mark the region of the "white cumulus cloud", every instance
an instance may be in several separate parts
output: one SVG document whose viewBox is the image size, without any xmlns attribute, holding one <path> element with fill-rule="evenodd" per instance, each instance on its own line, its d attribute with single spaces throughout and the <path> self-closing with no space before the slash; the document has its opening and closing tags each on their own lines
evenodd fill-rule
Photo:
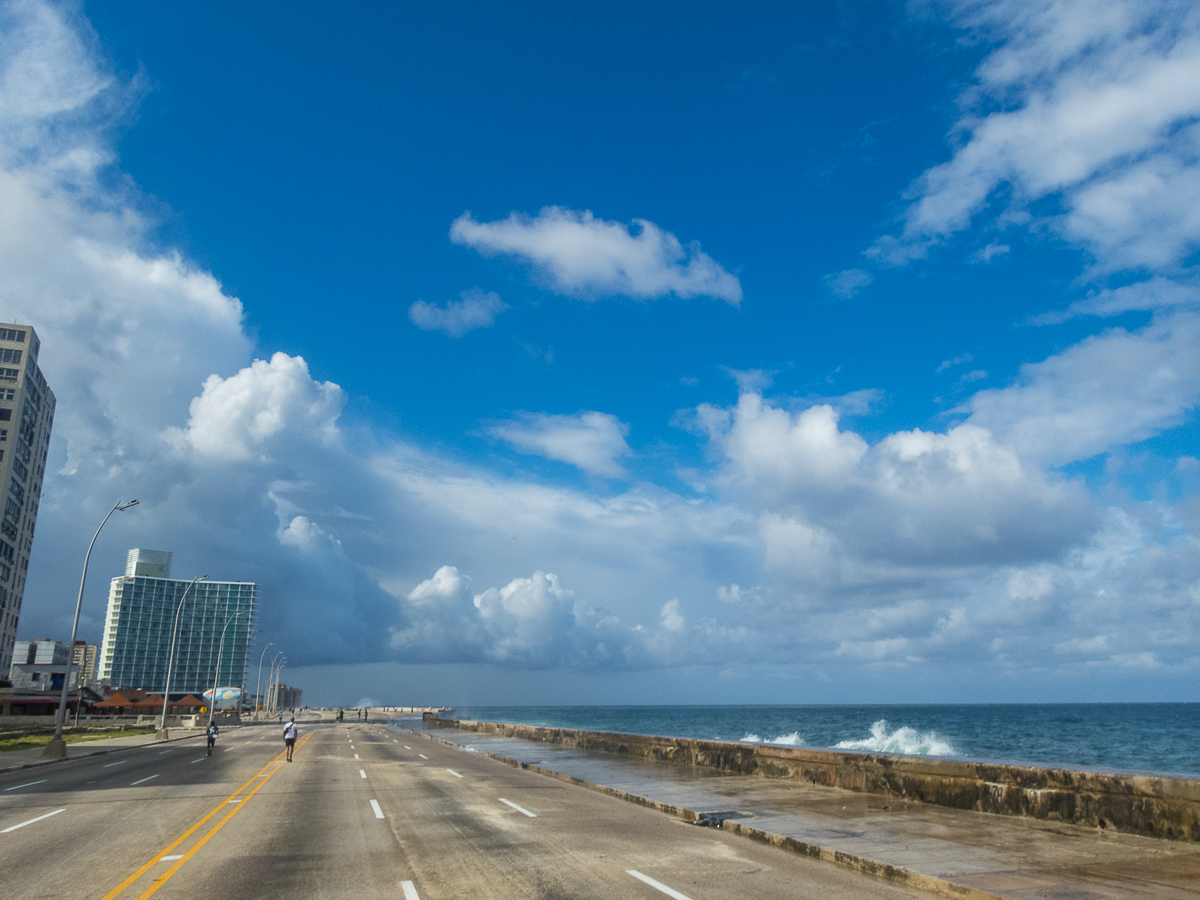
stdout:
<svg viewBox="0 0 1200 900">
<path fill-rule="evenodd" d="M 682 244 L 676 236 L 643 219 L 634 220 L 632 229 L 625 224 L 598 219 L 589 211 L 580 212 L 551 205 L 533 217 L 513 211 L 507 219 L 490 222 L 477 222 L 468 211 L 452 223 L 451 239 L 487 255 L 513 256 L 527 261 L 555 292 L 588 299 L 602 296 L 622 295 L 649 300 L 673 294 L 682 298 L 711 296 L 737 306 L 743 297 L 740 281 L 701 250 L 698 243 Z"/>
<path fill-rule="evenodd" d="M 623 478 L 626 473 L 617 460 L 632 453 L 625 439 L 630 427 L 610 414 L 593 411 L 585 411 L 573 416 L 540 414 L 525 414 L 511 421 L 493 423 L 489 430 L 492 435 L 511 444 L 520 451 L 567 463 L 590 474 L 610 478 Z"/>
<path fill-rule="evenodd" d="M 496 293 L 474 289 L 462 292 L 458 301 L 451 301 L 442 306 L 421 301 L 414 302 L 409 310 L 409 319 L 422 330 L 439 331 L 453 338 L 458 338 L 472 330 L 490 327 L 498 314 L 510 308 Z"/>
</svg>

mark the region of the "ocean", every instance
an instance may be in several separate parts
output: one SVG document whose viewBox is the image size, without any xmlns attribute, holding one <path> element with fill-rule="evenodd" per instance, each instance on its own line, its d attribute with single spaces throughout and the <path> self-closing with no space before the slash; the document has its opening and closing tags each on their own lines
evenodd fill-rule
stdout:
<svg viewBox="0 0 1200 900">
<path fill-rule="evenodd" d="M 1200 777 L 1200 703 L 1126 704 L 686 706 L 459 707 L 454 716 L 458 718 L 629 733 L 933 756 L 960 759 L 1125 772 L 1144 772 Z"/>
</svg>

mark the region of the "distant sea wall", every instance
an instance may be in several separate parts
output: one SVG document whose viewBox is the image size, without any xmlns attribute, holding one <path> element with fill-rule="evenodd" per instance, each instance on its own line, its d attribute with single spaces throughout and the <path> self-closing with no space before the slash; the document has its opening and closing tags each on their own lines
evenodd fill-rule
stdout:
<svg viewBox="0 0 1200 900">
<path fill-rule="evenodd" d="M 1030 817 L 1168 839 L 1200 842 L 1200 780 L 1113 774 L 930 758 L 615 733 L 450 719 L 428 714 L 424 717 L 426 728 L 448 728 L 553 744 L 570 749 L 597 751 L 714 769 L 728 773 L 790 780 L 993 814 Z"/>
</svg>

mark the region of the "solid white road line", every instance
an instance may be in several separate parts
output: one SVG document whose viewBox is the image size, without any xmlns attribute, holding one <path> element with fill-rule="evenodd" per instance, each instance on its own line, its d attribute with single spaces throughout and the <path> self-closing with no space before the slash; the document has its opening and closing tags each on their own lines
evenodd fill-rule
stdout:
<svg viewBox="0 0 1200 900">
<path fill-rule="evenodd" d="M 535 814 L 524 808 L 504 798 L 499 798 L 499 802 L 503 803 L 529 817 L 533 818 L 537 817 Z"/>
<path fill-rule="evenodd" d="M 404 900 L 420 900 L 419 895 L 414 886 L 412 881 L 405 880 L 401 882 L 401 886 L 404 897 Z"/>
<path fill-rule="evenodd" d="M 634 877 L 675 900 L 692 900 L 687 896 L 665 885 L 658 881 L 635 870 L 627 870 L 627 874 Z"/>
<path fill-rule="evenodd" d="M 430 758 L 423 754 L 417 754 L 421 757 L 420 758 L 427 760 Z"/>
<path fill-rule="evenodd" d="M 111 767 L 127 763 L 129 760 L 120 761 L 104 765 L 103 767 Z"/>
<path fill-rule="evenodd" d="M 371 798 L 370 804 L 377 819 L 384 819 L 384 814 L 377 800 Z"/>
<path fill-rule="evenodd" d="M 458 778 L 463 778 L 463 776 L 452 769 L 447 768 L 446 771 Z"/>
<path fill-rule="evenodd" d="M 27 783 L 3 789 L 5 791 L 10 791 L 42 783 L 46 783 L 49 779 L 43 779 L 38 781 Z"/>
<path fill-rule="evenodd" d="M 365 770 L 361 769 L 360 770 L 360 775 L 362 779 L 366 779 L 366 775 Z"/>
<path fill-rule="evenodd" d="M 153 779 L 159 777 L 159 774 L 155 774 L 139 780 L 132 783 L 131 786 L 138 785 Z"/>
<path fill-rule="evenodd" d="M 48 818 L 64 811 L 65 807 L 37 817 L 7 828 L 0 830 L 0 834 L 9 833 L 26 826 Z"/>
</svg>

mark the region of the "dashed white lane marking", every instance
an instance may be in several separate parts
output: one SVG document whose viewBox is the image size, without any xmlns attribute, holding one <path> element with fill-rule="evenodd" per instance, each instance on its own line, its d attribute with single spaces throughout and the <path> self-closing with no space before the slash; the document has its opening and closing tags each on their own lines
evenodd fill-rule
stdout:
<svg viewBox="0 0 1200 900">
<path fill-rule="evenodd" d="M 405 745 L 404 744 L 404 749 L 409 750 L 413 749 L 410 747 L 412 746 Z"/>
<path fill-rule="evenodd" d="M 404 900 L 420 900 L 419 895 L 414 886 L 412 881 L 405 880 L 401 882 L 401 886 L 404 897 Z"/>
<path fill-rule="evenodd" d="M 395 743 L 399 743 L 397 742 L 399 741 L 394 739 L 393 742 Z"/>
<path fill-rule="evenodd" d="M 11 787 L 3 789 L 5 791 L 11 791 L 38 784 L 42 783 L 46 783 L 49 779 L 43 779 L 41 780 Z"/>
<path fill-rule="evenodd" d="M 227 805 L 241 803 L 243 798 L 237 798 L 239 799 L 230 800 Z"/>
<path fill-rule="evenodd" d="M 12 826 L 11 826 L 0 831 L 0 834 L 9 833 L 29 825 L 48 818 L 64 811 L 65 807 Z"/>
<path fill-rule="evenodd" d="M 370 804 L 374 812 L 375 817 L 378 819 L 384 819 L 384 814 L 377 800 L 371 798 Z"/>
<path fill-rule="evenodd" d="M 160 775 L 155 774 L 131 783 L 131 786 L 135 786 L 156 778 Z"/>
<path fill-rule="evenodd" d="M 362 779 L 366 779 L 366 775 L 365 770 L 361 769 L 360 770 L 360 776 Z"/>
<path fill-rule="evenodd" d="M 430 758 L 423 754 L 417 754 L 421 757 L 420 758 L 427 760 Z"/>
<path fill-rule="evenodd" d="M 354 759 L 356 760 L 360 760 L 360 757 L 358 753 L 354 754 Z"/>
<path fill-rule="evenodd" d="M 159 755 L 163 755 L 172 751 L 173 747 L 168 749 L 160 752 Z"/>
<path fill-rule="evenodd" d="M 224 750 L 224 752 L 230 752 L 234 749 L 236 749 L 233 747 L 229 747 Z"/>
<path fill-rule="evenodd" d="M 182 858 L 184 856 L 181 854 L 179 855 L 169 855 L 160 857 L 160 861 L 172 861 L 177 860 Z"/>
<path fill-rule="evenodd" d="M 504 798 L 499 798 L 499 802 L 503 803 L 523 814 L 528 817 L 534 818 L 538 817 L 535 814 L 524 808 Z"/>
<path fill-rule="evenodd" d="M 192 764 L 194 764 L 205 760 L 208 757 L 202 757 L 192 761 Z"/>
<path fill-rule="evenodd" d="M 447 768 L 446 771 L 458 778 L 464 778 L 461 774 L 452 769 Z"/>
<path fill-rule="evenodd" d="M 102 767 L 111 767 L 127 763 L 130 760 L 124 760 L 120 761 L 107 764 Z"/>
<path fill-rule="evenodd" d="M 352 743 L 350 746 L 351 751 L 352 750 L 356 749 L 354 745 Z"/>
<path fill-rule="evenodd" d="M 627 874 L 634 877 L 675 900 L 692 900 L 687 896 L 665 885 L 658 881 L 635 870 L 627 870 Z"/>
</svg>

